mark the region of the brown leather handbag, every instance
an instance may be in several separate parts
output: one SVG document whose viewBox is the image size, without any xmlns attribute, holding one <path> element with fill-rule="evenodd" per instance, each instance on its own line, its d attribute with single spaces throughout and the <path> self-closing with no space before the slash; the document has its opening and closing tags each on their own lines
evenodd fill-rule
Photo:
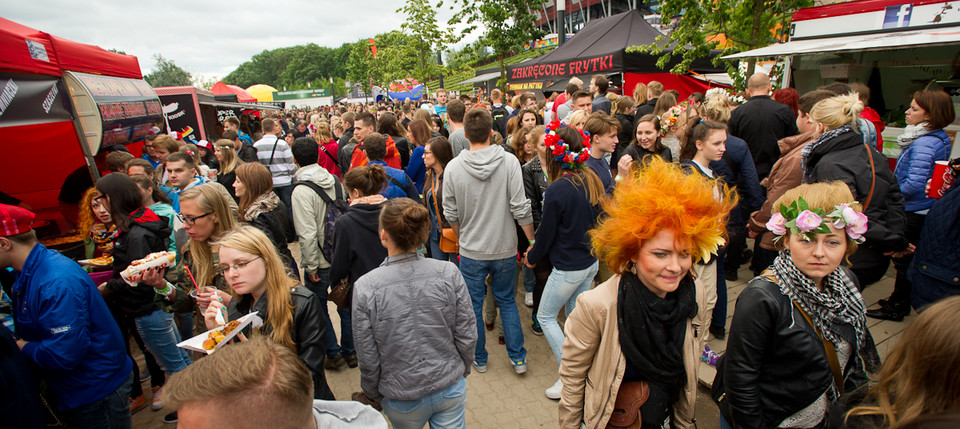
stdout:
<svg viewBox="0 0 960 429">
<path fill-rule="evenodd" d="M 457 235 L 452 228 L 441 228 L 441 234 L 439 238 L 439 249 L 445 253 L 458 253 L 459 251 L 458 239 Z M 435 189 L 432 194 L 432 198 L 439 224 L 440 213 Z M 437 185 L 436 180 L 434 182 L 434 187 Z"/>
<path fill-rule="evenodd" d="M 327 296 L 328 301 L 334 302 L 339 310 L 350 310 L 352 301 L 352 284 L 348 283 L 347 279 L 343 279 L 339 284 L 332 287 Z"/>
<path fill-rule="evenodd" d="M 635 428 L 640 429 L 642 421 L 640 407 L 644 405 L 649 398 L 650 393 L 647 381 L 640 381 L 636 382 L 627 382 L 621 383 L 616 399 L 613 412 L 606 427 L 610 429 Z"/>
</svg>

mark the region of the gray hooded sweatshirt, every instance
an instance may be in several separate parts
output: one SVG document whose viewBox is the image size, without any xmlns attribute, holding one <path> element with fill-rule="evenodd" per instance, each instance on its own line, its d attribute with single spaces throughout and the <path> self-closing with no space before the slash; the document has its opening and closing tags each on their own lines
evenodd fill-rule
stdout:
<svg viewBox="0 0 960 429">
<path fill-rule="evenodd" d="M 522 226 L 533 222 L 530 202 L 525 195 L 520 164 L 508 158 L 500 145 L 492 145 L 482 150 L 461 152 L 444 169 L 443 195 L 442 202 L 444 214 L 450 224 L 459 224 L 459 238 L 460 254 L 474 260 L 497 260 L 515 257 L 517 253 L 517 236 L 514 219 Z"/>
</svg>

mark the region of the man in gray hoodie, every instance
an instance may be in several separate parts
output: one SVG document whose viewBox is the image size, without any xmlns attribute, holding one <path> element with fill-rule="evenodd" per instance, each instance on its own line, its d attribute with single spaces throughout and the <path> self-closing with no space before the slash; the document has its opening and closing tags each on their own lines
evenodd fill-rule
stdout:
<svg viewBox="0 0 960 429">
<path fill-rule="evenodd" d="M 520 225 L 531 246 L 534 238 L 533 221 L 530 202 L 525 196 L 520 165 L 506 155 L 501 146 L 490 144 L 493 120 L 487 109 L 477 108 L 469 111 L 464 118 L 464 134 L 470 142 L 469 150 L 457 155 L 447 166 L 444 172 L 442 205 L 445 217 L 458 236 L 461 257 L 460 268 L 470 293 L 477 322 L 478 337 L 474 366 L 478 372 L 485 372 L 487 359 L 482 311 L 486 276 L 491 274 L 493 294 L 500 309 L 507 351 L 516 372 L 520 375 L 526 371 L 525 351 L 521 325 L 515 301 L 514 284 L 517 256 L 517 237 L 513 219 Z"/>
</svg>

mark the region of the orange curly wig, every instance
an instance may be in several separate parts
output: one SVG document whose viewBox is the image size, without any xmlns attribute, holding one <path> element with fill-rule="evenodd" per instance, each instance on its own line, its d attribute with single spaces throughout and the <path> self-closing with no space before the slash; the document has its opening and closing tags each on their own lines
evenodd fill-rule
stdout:
<svg viewBox="0 0 960 429">
<path fill-rule="evenodd" d="M 92 228 L 94 224 L 99 222 L 93 213 L 91 206 L 93 198 L 100 195 L 100 194 L 95 187 L 90 187 L 83 195 L 80 203 L 79 222 L 78 228 L 82 238 L 86 241 L 91 240 L 92 234 Z"/>
<path fill-rule="evenodd" d="M 609 215 L 591 231 L 592 244 L 597 257 L 615 273 L 622 274 L 632 259 L 639 254 L 642 241 L 653 237 L 658 230 L 667 229 L 675 231 L 681 245 L 693 255 L 694 261 L 708 259 L 724 242 L 726 234 L 726 221 L 730 210 L 737 205 L 737 194 L 717 180 L 708 180 L 699 174 L 687 174 L 677 164 L 664 162 L 658 156 L 653 158 L 642 170 L 632 172 L 631 176 L 617 185 L 612 198 L 604 203 L 604 210 Z"/>
</svg>

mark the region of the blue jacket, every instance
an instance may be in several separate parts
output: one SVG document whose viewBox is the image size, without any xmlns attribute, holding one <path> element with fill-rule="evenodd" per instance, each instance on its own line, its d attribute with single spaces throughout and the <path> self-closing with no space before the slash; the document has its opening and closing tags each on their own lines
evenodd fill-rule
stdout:
<svg viewBox="0 0 960 429">
<path fill-rule="evenodd" d="M 23 347 L 23 353 L 38 366 L 55 395 L 61 410 L 70 410 L 100 399 L 117 389 L 131 375 L 132 363 L 127 355 L 121 333 L 106 304 L 88 274 L 74 262 L 62 255 L 37 243 L 31 251 L 13 287 L 14 317 L 17 335 L 28 343 Z"/>
<path fill-rule="evenodd" d="M 380 194 L 389 199 L 403 197 L 407 197 L 419 203 L 421 202 L 420 196 L 414 183 L 406 174 L 403 170 L 396 169 L 388 166 L 384 161 L 368 161 L 368 165 L 381 165 L 390 179 L 391 177 L 393 180 L 388 179 L 386 186 Z M 397 183 L 404 185 L 402 187 L 397 185 Z"/>
<path fill-rule="evenodd" d="M 951 148 L 950 137 L 942 130 L 937 130 L 916 139 L 907 149 L 903 150 L 896 164 L 895 174 L 905 201 L 905 212 L 914 212 L 928 209 L 933 206 L 935 200 L 927 197 L 925 190 L 926 183 L 932 176 L 935 161 L 948 161 Z"/>
<path fill-rule="evenodd" d="M 748 222 L 750 213 L 760 209 L 765 200 L 764 194 L 759 182 L 757 171 L 749 149 L 744 140 L 734 136 L 728 136 L 725 144 L 726 148 L 722 160 L 710 162 L 709 166 L 722 181 L 730 187 L 735 189 L 739 197 L 739 203 L 731 212 L 729 220 L 730 225 L 744 226 Z"/>
<path fill-rule="evenodd" d="M 423 161 L 423 154 L 425 150 L 425 146 L 419 146 L 414 149 L 410 158 L 406 170 L 406 174 L 414 181 L 418 193 L 422 193 L 424 185 L 426 168 Z"/>
<path fill-rule="evenodd" d="M 912 306 L 917 309 L 949 296 L 960 295 L 960 252 L 957 251 L 956 244 L 960 239 L 960 186 L 955 185 L 948 189 L 944 196 L 932 206 L 925 220 L 919 240 L 916 244 L 917 248 L 907 274 L 908 279 L 912 282 L 911 299 Z"/>
</svg>

